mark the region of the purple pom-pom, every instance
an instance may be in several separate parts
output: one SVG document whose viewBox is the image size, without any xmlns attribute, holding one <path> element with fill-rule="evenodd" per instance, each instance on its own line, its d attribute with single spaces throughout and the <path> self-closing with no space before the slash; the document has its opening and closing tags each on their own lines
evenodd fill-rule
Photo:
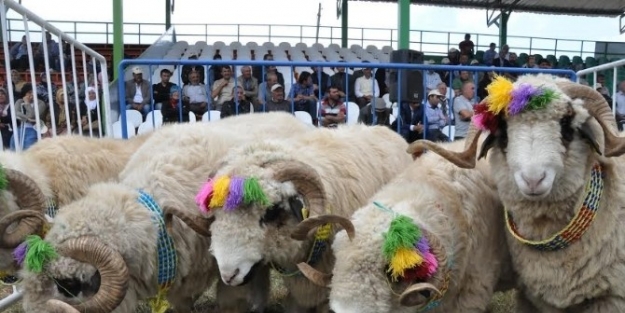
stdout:
<svg viewBox="0 0 625 313">
<path fill-rule="evenodd" d="M 229 188 L 229 192 L 224 209 L 226 211 L 231 211 L 238 207 L 242 203 L 244 194 L 244 179 L 239 177 L 233 177 L 230 182 Z"/>
<path fill-rule="evenodd" d="M 419 241 L 417 242 L 416 247 L 422 256 L 423 255 L 428 252 L 429 252 L 430 247 L 429 242 L 426 236 L 422 235 Z"/>
<path fill-rule="evenodd" d="M 508 107 L 508 112 L 510 115 L 514 115 L 518 114 L 523 111 L 523 110 L 527 105 L 532 96 L 536 96 L 540 91 L 539 89 L 529 84 L 521 84 L 518 88 L 514 89 L 511 93 L 512 99 Z"/>
<path fill-rule="evenodd" d="M 28 246 L 26 242 L 23 242 L 13 250 L 13 257 L 16 262 L 21 267 L 23 263 L 28 249 Z"/>
</svg>

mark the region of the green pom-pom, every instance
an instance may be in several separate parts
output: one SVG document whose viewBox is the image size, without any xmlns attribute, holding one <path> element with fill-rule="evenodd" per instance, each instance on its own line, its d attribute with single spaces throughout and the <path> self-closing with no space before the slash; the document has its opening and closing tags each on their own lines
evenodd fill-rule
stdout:
<svg viewBox="0 0 625 313">
<path fill-rule="evenodd" d="M 543 93 L 541 95 L 533 97 L 530 99 L 527 105 L 527 108 L 531 110 L 537 110 L 546 108 L 548 104 L 555 100 L 557 97 L 556 92 L 550 89 L 544 89 Z"/>
<path fill-rule="evenodd" d="M 384 238 L 383 251 L 384 256 L 388 260 L 392 259 L 396 251 L 400 248 L 414 248 L 415 245 L 422 236 L 421 230 L 415 224 L 411 218 L 403 215 L 400 215 L 392 221 L 388 232 L 383 234 Z"/>
<path fill-rule="evenodd" d="M 0 167 L 0 190 L 6 190 L 8 186 L 8 181 L 4 167 L 1 164 Z"/>
<path fill-rule="evenodd" d="M 259 182 L 256 178 L 252 177 L 251 178 L 245 179 L 243 189 L 244 193 L 243 197 L 244 203 L 248 205 L 253 203 L 257 203 L 261 205 L 265 206 L 270 204 Z"/>
<path fill-rule="evenodd" d="M 45 241 L 40 237 L 36 235 L 29 235 L 26 239 L 26 243 L 28 247 L 27 253 L 26 253 L 24 265 L 27 270 L 36 273 L 41 273 L 45 265 L 49 262 L 57 258 L 58 255 L 54 247 L 50 243 Z"/>
</svg>

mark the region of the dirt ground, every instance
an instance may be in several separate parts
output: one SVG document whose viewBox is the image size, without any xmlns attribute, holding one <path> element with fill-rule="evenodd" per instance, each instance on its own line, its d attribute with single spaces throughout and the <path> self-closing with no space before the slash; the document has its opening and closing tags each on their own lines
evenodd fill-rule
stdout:
<svg viewBox="0 0 625 313">
<path fill-rule="evenodd" d="M 510 313 L 514 312 L 514 292 L 509 292 L 507 293 L 499 293 L 495 295 L 491 304 L 491 313 Z M 276 276 L 272 276 L 272 298 L 271 302 L 273 305 L 267 309 L 266 313 L 284 313 L 279 301 L 286 295 L 286 291 L 282 286 L 280 282 L 280 278 Z M 203 297 L 197 301 L 194 312 L 199 313 L 217 313 L 213 301 L 214 292 L 210 290 L 205 293 Z M 21 303 L 18 303 L 5 312 L 8 313 L 25 313 L 21 307 Z M 11 287 L 8 287 L 0 289 L 0 298 L 3 298 L 7 296 L 11 293 Z M 141 306 L 135 313 L 150 313 L 148 306 Z"/>
</svg>

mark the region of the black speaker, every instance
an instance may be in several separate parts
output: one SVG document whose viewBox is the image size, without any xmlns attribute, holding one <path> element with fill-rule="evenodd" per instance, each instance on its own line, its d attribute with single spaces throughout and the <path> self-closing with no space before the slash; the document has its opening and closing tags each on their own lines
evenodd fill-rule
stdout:
<svg viewBox="0 0 625 313">
<path fill-rule="evenodd" d="M 424 98 L 423 75 L 423 71 L 419 70 L 403 70 L 391 69 L 389 72 L 388 84 L 389 98 L 391 102 L 397 102 L 401 99 L 402 102 L 422 102 Z M 407 49 L 393 50 L 390 56 L 390 63 L 419 64 L 423 64 L 424 60 L 424 56 L 422 52 Z M 401 81 L 401 98 L 398 94 L 398 82 Z M 401 75 L 401 80 L 398 79 L 399 75 Z"/>
</svg>

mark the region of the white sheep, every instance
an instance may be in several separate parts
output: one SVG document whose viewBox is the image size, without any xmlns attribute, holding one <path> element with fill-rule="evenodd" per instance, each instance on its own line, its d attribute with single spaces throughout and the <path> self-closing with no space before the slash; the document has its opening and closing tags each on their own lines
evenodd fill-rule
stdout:
<svg viewBox="0 0 625 313">
<path fill-rule="evenodd" d="M 281 141 L 267 141 L 251 144 L 234 150 L 223 159 L 224 163 L 198 196 L 200 203 L 207 201 L 211 209 L 207 215 L 215 219 L 211 226 L 211 251 L 215 256 L 223 282 L 232 286 L 243 285 L 249 276 L 255 275 L 257 265 L 268 263 L 283 276 L 285 286 L 289 293 L 284 303 L 286 312 L 300 312 L 304 310 L 328 311 L 328 288 L 314 284 L 299 273 L 298 266 L 312 266 L 321 271 L 330 271 L 334 261 L 329 246 L 334 233 L 331 222 L 343 225 L 354 210 L 362 205 L 380 188 L 408 166 L 412 160 L 404 151 L 408 145 L 399 135 L 385 127 L 369 127 L 362 125 L 340 126 L 336 129 L 322 129 Z M 328 224 L 318 228 L 314 235 L 307 236 L 308 232 L 320 221 L 315 216 L 331 213 L 322 218 L 322 224 Z M 175 214 L 188 220 L 192 219 L 182 214 Z"/>
<path fill-rule="evenodd" d="M 478 313 L 485 312 L 500 280 L 511 285 L 511 266 L 503 228 L 499 227 L 503 221 L 502 206 L 490 176 L 488 162 L 478 162 L 476 171 L 457 168 L 437 155 L 427 154 L 416 161 L 401 174 L 374 195 L 370 203 L 356 211 L 351 218 L 355 231 L 354 239 L 349 239 L 345 232 L 337 233 L 332 246 L 336 261 L 332 275 L 309 269 L 305 272 L 307 276 L 331 287 L 330 298 L 331 309 L 337 313 L 410 313 L 418 311 Z M 455 151 L 465 145 L 462 141 L 442 145 Z M 399 246 L 399 238 L 407 238 L 406 242 Z"/>
<path fill-rule="evenodd" d="M 149 299 L 156 312 L 162 312 L 167 307 L 165 299 L 179 312 L 190 312 L 195 298 L 207 290 L 219 275 L 214 260 L 203 256 L 210 246 L 210 238 L 198 234 L 176 220 L 167 234 L 161 210 L 173 207 L 183 210 L 197 211 L 193 199 L 199 185 L 216 169 L 217 162 L 230 149 L 246 142 L 255 141 L 262 137 L 284 138 L 310 129 L 293 116 L 285 113 L 260 113 L 237 116 L 210 123 L 178 124 L 159 130 L 134 154 L 119 178 L 119 183 L 103 183 L 92 186 L 85 197 L 67 205 L 55 218 L 55 222 L 41 245 L 58 252 L 59 256 L 47 261 L 41 272 L 27 262 L 23 271 L 24 309 L 28 312 L 45 312 L 52 307 L 65 312 L 103 312 L 129 313 L 135 310 L 139 301 Z M 226 293 L 219 300 L 228 301 L 235 307 L 222 307 L 220 312 L 245 312 L 247 305 Z M 249 299 L 261 312 L 269 290 L 260 290 L 248 295 L 254 299 Z M 269 270 L 266 268 L 256 278 L 264 289 Z M 235 294 L 248 289 L 230 287 Z M 63 302 L 73 306 L 72 311 Z"/>
<path fill-rule="evenodd" d="M 625 228 L 621 227 L 625 219 L 624 200 L 623 159 L 617 157 L 625 154 L 625 139 L 617 136 L 615 120 L 608 105 L 602 96 L 591 88 L 547 75 L 521 76 L 514 84 L 500 80 L 490 87 L 490 95 L 485 105 L 503 103 L 500 107 L 509 109 L 518 95 L 532 88 L 539 92 L 524 98 L 525 107 L 507 115 L 491 115 L 499 124 L 492 124 L 479 155 L 484 156 L 490 148 L 491 171 L 505 209 L 507 236 L 514 268 L 519 274 L 519 288 L 530 301 L 520 301 L 517 306 L 519 312 L 625 312 Z M 467 150 L 462 153 L 454 153 L 428 142 L 415 142 L 408 152 L 419 154 L 426 148 L 443 156 L 458 166 L 470 168 L 474 166 L 477 152 L 477 139 L 480 133 L 474 126 L 467 138 Z M 483 120 L 484 115 L 478 118 L 478 123 Z"/>
<path fill-rule="evenodd" d="M 134 152 L 150 135 L 143 135 L 127 140 L 104 138 L 100 139 L 74 135 L 67 135 L 43 140 L 21 153 L 5 151 L 0 153 L 1 172 L 6 176 L 7 184 L 0 193 L 0 271 L 13 272 L 16 268 L 11 255 L 12 249 L 22 243 L 27 235 L 40 231 L 42 225 L 46 220 L 44 213 L 53 218 L 57 209 L 86 194 L 89 186 L 95 183 L 108 181 L 116 179 Z"/>
</svg>

